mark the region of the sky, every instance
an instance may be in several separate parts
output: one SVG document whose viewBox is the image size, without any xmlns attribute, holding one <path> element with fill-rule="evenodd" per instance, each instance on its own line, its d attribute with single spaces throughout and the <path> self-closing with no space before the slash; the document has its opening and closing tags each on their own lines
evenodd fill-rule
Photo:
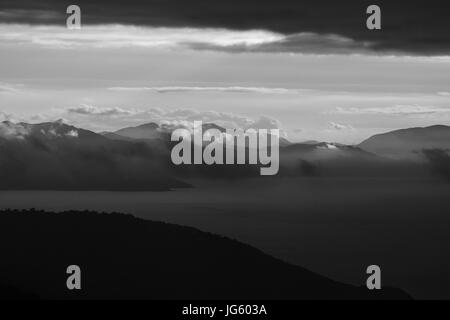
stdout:
<svg viewBox="0 0 450 320">
<path fill-rule="evenodd" d="M 450 23 L 443 9 L 443 1 L 408 2 L 404 1 L 376 1 L 381 9 L 382 30 L 368 30 L 365 25 L 368 16 L 365 11 L 370 1 L 245 1 L 166 0 L 162 1 L 79 1 L 82 27 L 79 31 L 66 28 L 66 7 L 72 3 L 52 0 L 35 1 L 3 0 L 0 4 L 0 120 L 39 122 L 65 119 L 68 123 L 95 131 L 111 131 L 148 122 L 178 122 L 200 120 L 233 127 L 279 128 L 290 141 L 315 140 L 356 144 L 374 134 L 395 129 L 438 124 L 450 125 Z"/>
</svg>

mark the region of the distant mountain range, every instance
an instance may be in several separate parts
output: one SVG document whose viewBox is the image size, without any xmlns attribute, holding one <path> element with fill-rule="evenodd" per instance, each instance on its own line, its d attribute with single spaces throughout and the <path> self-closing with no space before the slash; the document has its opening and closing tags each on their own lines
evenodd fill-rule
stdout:
<svg viewBox="0 0 450 320">
<path fill-rule="evenodd" d="M 424 150 L 435 149 L 450 150 L 450 126 L 436 125 L 434 126 L 413 128 L 397 130 L 373 136 L 359 144 L 358 147 L 364 150 L 380 155 L 395 158 L 410 158 L 418 155 Z"/>
<path fill-rule="evenodd" d="M 93 132 L 74 127 L 60 122 L 34 124 L 3 122 L 0 126 L 0 189 L 7 189 L 105 190 L 168 190 L 175 187 L 184 187 L 189 186 L 175 178 L 170 169 L 170 165 L 167 161 L 167 152 L 163 153 L 161 148 L 146 143 L 114 140 Z"/>
<path fill-rule="evenodd" d="M 139 126 L 123 128 L 114 132 L 102 132 L 101 134 L 107 137 L 112 139 L 123 140 L 135 139 L 136 140 L 144 140 L 161 139 L 166 141 L 170 141 L 170 136 L 173 130 L 180 127 L 173 127 L 161 126 L 155 123 L 147 123 Z M 221 132 L 226 132 L 226 129 L 220 126 L 213 123 L 204 123 L 202 126 L 203 133 L 204 132 L 210 129 L 215 129 Z M 279 141 L 280 146 L 286 146 L 292 144 L 286 139 L 280 136 Z"/>
<path fill-rule="evenodd" d="M 112 138 L 121 137 L 132 139 L 160 139 L 167 138 L 166 134 L 171 134 L 167 130 L 163 130 L 158 124 L 154 123 L 149 123 L 141 125 L 134 127 L 129 127 L 121 129 L 112 133 L 103 133 L 103 135 L 107 136 Z"/>
<path fill-rule="evenodd" d="M 184 182 L 189 178 L 240 178 L 259 175 L 259 167 L 252 165 L 228 166 L 215 165 L 211 166 L 173 165 L 170 159 L 170 151 L 175 142 L 170 141 L 171 128 L 152 123 L 126 128 L 113 132 L 97 133 L 72 126 L 60 121 L 35 124 L 6 122 L 0 123 L 0 189 L 45 189 L 68 190 L 167 190 L 173 188 L 190 186 Z M 450 139 L 450 127 L 441 125 L 424 128 L 415 128 L 399 130 L 373 136 L 356 146 L 350 146 L 334 143 L 311 141 L 303 143 L 292 143 L 284 139 L 280 143 L 280 176 L 394 176 L 427 175 L 432 171 L 445 177 L 450 177 L 449 161 Z M 222 127 L 210 123 L 204 125 L 204 130 L 214 128 L 224 132 Z"/>
</svg>

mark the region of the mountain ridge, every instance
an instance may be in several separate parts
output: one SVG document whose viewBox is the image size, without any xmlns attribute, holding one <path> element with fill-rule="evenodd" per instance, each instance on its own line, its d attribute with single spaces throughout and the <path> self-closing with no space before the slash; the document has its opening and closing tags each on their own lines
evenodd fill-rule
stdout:
<svg viewBox="0 0 450 320">
<path fill-rule="evenodd" d="M 24 211 L 0 210 L 0 248 L 3 257 L 8 263 L 0 276 L 0 281 L 38 295 L 42 299 L 243 299 L 411 299 L 404 291 L 386 286 L 380 291 L 340 283 L 303 268 L 276 259 L 253 247 L 231 239 L 204 232 L 194 228 L 160 222 L 150 221 L 119 213 L 105 213 L 70 211 L 55 213 L 31 209 Z M 65 286 L 65 269 L 72 264 L 78 264 L 82 270 L 82 291 L 69 291 Z M 102 229 L 102 237 L 98 236 L 98 229 Z"/>
<path fill-rule="evenodd" d="M 412 159 L 420 157 L 422 150 L 431 149 L 441 149 L 445 150 L 450 149 L 450 126 L 442 125 L 432 125 L 434 126 L 406 128 L 390 131 L 374 135 L 365 140 L 358 145 L 361 149 L 385 156 L 395 158 L 408 158 Z"/>
<path fill-rule="evenodd" d="M 125 191 L 142 190 L 169 190 L 173 188 L 190 186 L 183 180 L 193 178 L 220 178 L 239 179 L 259 176 L 259 165 L 228 166 L 224 165 L 183 165 L 177 166 L 173 164 L 170 157 L 172 146 L 178 142 L 170 141 L 170 128 L 162 128 L 154 122 L 118 130 L 122 135 L 111 132 L 97 133 L 67 124 L 61 121 L 34 124 L 5 122 L 0 123 L 0 189 L 93 190 L 121 190 Z M 279 175 L 284 176 L 396 176 L 403 177 L 412 175 L 419 177 L 434 175 L 449 178 L 448 154 L 445 148 L 438 148 L 433 152 L 426 152 L 422 145 L 415 153 L 405 148 L 408 144 L 401 142 L 401 147 L 397 148 L 398 140 L 390 138 L 392 134 L 411 137 L 411 132 L 426 132 L 431 129 L 434 133 L 412 141 L 423 144 L 434 138 L 445 147 L 450 140 L 435 132 L 450 131 L 448 127 L 441 124 L 425 128 L 404 129 L 373 136 L 360 145 L 352 146 L 326 142 L 310 143 L 292 143 L 280 144 L 280 166 Z M 395 150 L 398 155 L 407 155 L 407 157 L 393 157 L 386 153 L 366 146 L 368 142 L 378 141 L 380 137 L 388 142 L 381 144 Z M 208 123 L 205 128 L 222 128 L 216 125 Z M 416 164 L 416 158 L 421 160 L 420 164 Z"/>
</svg>

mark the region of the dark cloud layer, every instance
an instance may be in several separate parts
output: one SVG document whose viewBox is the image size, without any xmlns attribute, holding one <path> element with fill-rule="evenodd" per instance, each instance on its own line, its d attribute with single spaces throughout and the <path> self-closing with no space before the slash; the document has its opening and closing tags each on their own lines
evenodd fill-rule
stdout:
<svg viewBox="0 0 450 320">
<path fill-rule="evenodd" d="M 356 40 L 372 42 L 371 49 L 377 51 L 398 51 L 414 54 L 437 55 L 450 53 L 450 19 L 447 12 L 448 0 L 407 1 L 401 0 L 379 0 L 375 1 L 357 0 L 279 0 L 275 1 L 257 0 L 129 0 L 125 1 L 103 0 L 92 1 L 82 0 L 75 1 L 45 0 L 40 1 L 22 0 L 3 0 L 0 4 L 0 21 L 8 22 L 64 24 L 64 13 L 67 6 L 75 3 L 81 6 L 84 24 L 117 23 L 139 25 L 184 27 L 220 27 L 238 30 L 251 29 L 265 29 L 289 35 L 301 32 L 310 32 L 324 34 L 336 34 Z M 382 31 L 368 31 L 365 26 L 366 17 L 365 10 L 369 4 L 378 4 L 382 9 Z"/>
</svg>

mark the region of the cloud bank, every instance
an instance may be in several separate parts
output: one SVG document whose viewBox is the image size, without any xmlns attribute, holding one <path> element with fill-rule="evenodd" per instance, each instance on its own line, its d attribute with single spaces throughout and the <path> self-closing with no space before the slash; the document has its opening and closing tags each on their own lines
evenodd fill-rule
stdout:
<svg viewBox="0 0 450 320">
<path fill-rule="evenodd" d="M 264 30 L 238 30 L 203 28 L 183 28 L 149 27 L 121 25 L 91 25 L 85 26 L 80 30 L 69 30 L 65 27 L 60 26 L 44 25 L 33 26 L 21 24 L 0 24 L 0 43 L 12 45 L 25 44 L 50 48 L 65 49 L 78 48 L 82 49 L 97 48 L 103 49 L 136 47 L 137 48 L 170 49 L 181 48 L 191 50 L 205 50 L 235 53 L 253 52 L 282 53 L 328 54 L 371 53 L 372 43 L 356 41 L 336 34 L 321 34 L 310 32 L 306 32 L 288 35 Z"/>
<path fill-rule="evenodd" d="M 166 93 L 189 92 L 204 92 L 245 93 L 273 94 L 299 94 L 311 91 L 306 89 L 273 88 L 267 87 L 242 87 L 238 86 L 224 87 L 219 87 L 209 86 L 203 87 L 181 86 L 173 86 L 171 87 L 112 87 L 107 89 L 114 91 L 151 91 L 159 93 Z"/>
<path fill-rule="evenodd" d="M 373 43 L 372 49 L 378 52 L 391 51 L 414 55 L 450 55 L 450 20 L 441 0 L 420 0 L 412 2 L 405 0 L 379 0 L 375 3 L 382 8 L 382 32 L 372 32 L 365 27 L 367 15 L 365 9 L 374 2 L 363 0 L 348 0 L 344 1 L 326 0 L 245 0 L 210 1 L 196 0 L 175 0 L 153 1 L 129 0 L 125 1 L 115 0 L 77 0 L 82 12 L 82 22 L 85 27 L 106 24 L 117 24 L 133 26 L 159 28 L 224 29 L 233 31 L 264 30 L 270 33 L 286 36 L 278 41 L 290 43 L 298 41 L 288 38 L 300 34 L 334 35 L 346 39 L 351 39 L 356 43 Z M 65 11 L 68 4 L 57 0 L 1 0 L 0 5 L 0 17 L 6 23 L 17 23 L 37 25 L 65 25 Z"/>
<path fill-rule="evenodd" d="M 350 125 L 337 123 L 335 122 L 329 122 L 330 125 L 333 129 L 341 131 L 342 130 L 354 130 L 354 128 Z"/>
<path fill-rule="evenodd" d="M 88 105 L 81 105 L 77 107 L 72 107 L 62 110 L 66 114 L 69 121 L 74 120 L 78 123 L 89 123 L 94 124 L 98 122 L 107 123 L 118 129 L 126 125 L 137 125 L 145 123 L 154 122 L 168 129 L 172 128 L 187 127 L 191 127 L 194 121 L 201 121 L 204 123 L 214 123 L 225 128 L 240 129 L 245 130 L 249 128 L 260 129 L 280 129 L 280 135 L 286 138 L 286 134 L 280 121 L 271 117 L 263 115 L 259 117 L 255 118 L 228 112 L 208 111 L 203 111 L 185 108 L 168 110 L 169 109 L 153 108 L 145 110 L 137 109 L 128 109 L 113 107 L 99 107 Z"/>
<path fill-rule="evenodd" d="M 360 115 L 364 114 L 381 115 L 422 115 L 431 114 L 450 113 L 450 108 L 437 107 L 433 106 L 409 105 L 396 105 L 391 107 L 369 108 L 364 108 L 350 107 L 346 108 L 342 107 L 338 107 L 331 113 L 344 114 L 351 114 Z"/>
</svg>

